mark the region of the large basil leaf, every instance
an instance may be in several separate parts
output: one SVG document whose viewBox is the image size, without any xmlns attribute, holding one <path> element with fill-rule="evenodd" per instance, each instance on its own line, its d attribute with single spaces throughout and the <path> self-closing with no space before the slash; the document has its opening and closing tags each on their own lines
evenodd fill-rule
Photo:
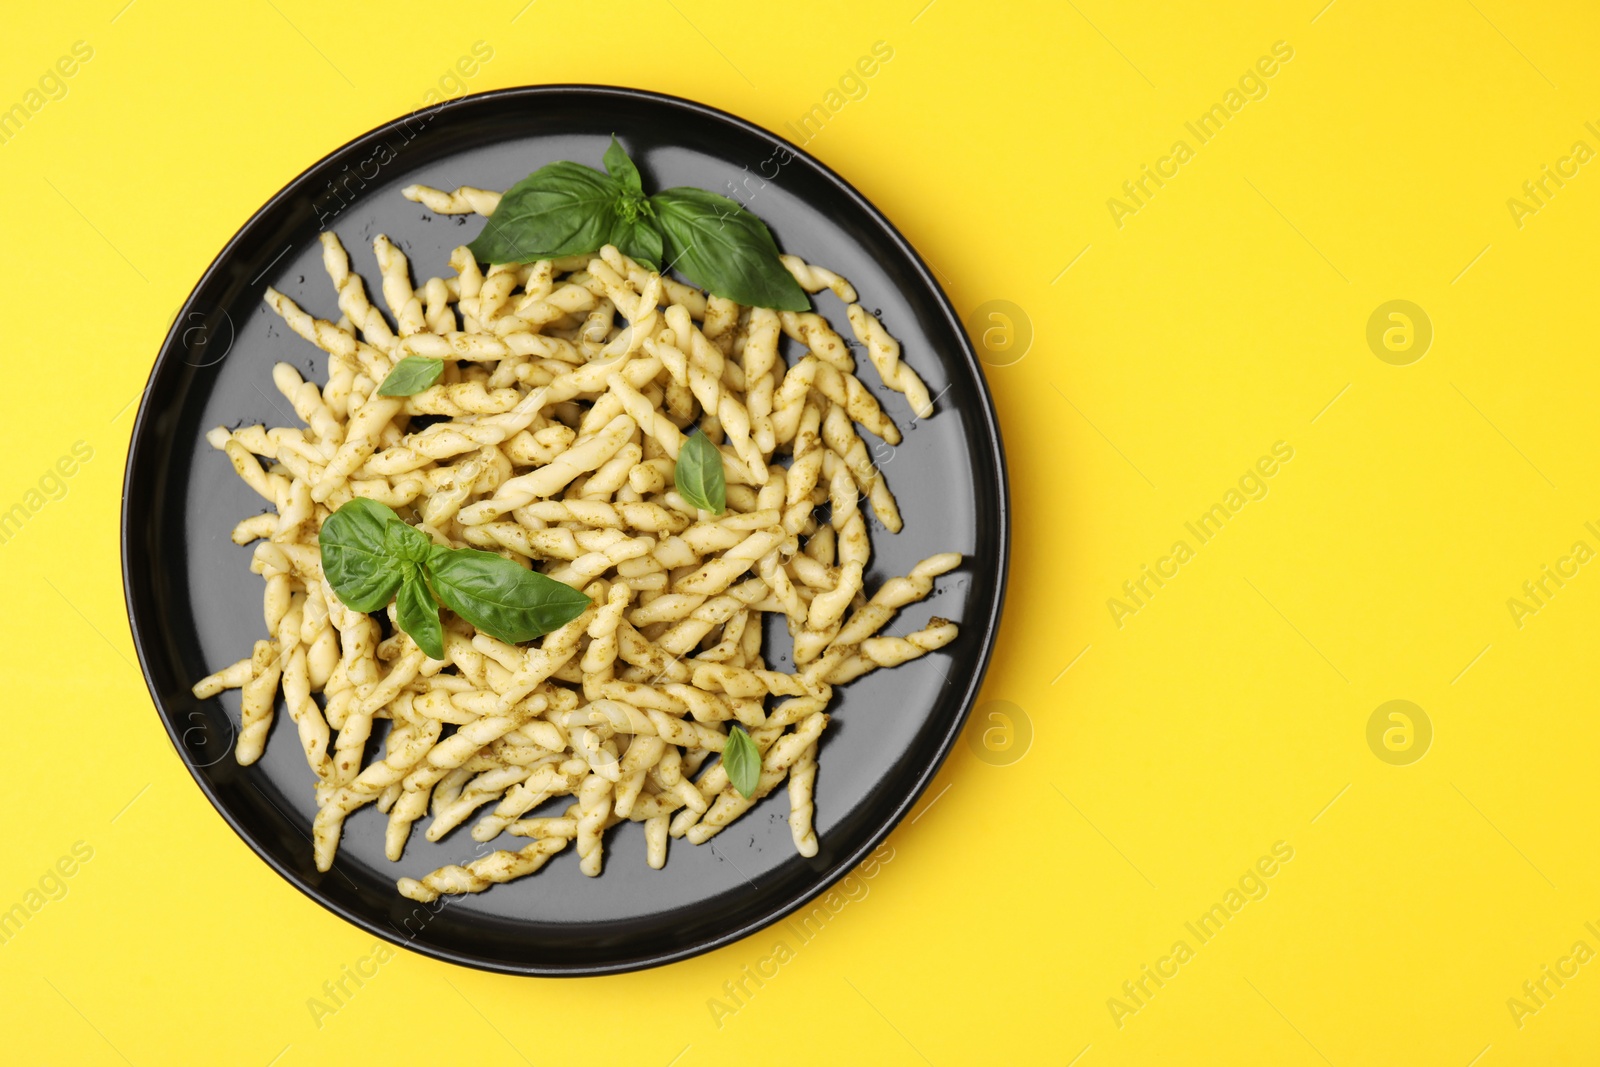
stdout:
<svg viewBox="0 0 1600 1067">
<path fill-rule="evenodd" d="M 354 497 L 340 507 L 324 522 L 319 535 L 320 554 L 324 573 L 341 603 L 352 610 L 363 612 L 376 611 L 386 606 L 402 582 L 403 571 L 389 548 L 386 532 L 390 523 L 408 527 L 388 506 L 366 498 Z"/>
<path fill-rule="evenodd" d="M 427 582 L 441 602 L 479 630 L 511 644 L 527 641 L 556 629 L 578 617 L 591 604 L 588 596 L 543 574 L 529 570 L 499 555 L 475 549 L 449 549 L 433 546 L 426 565 Z"/>
<path fill-rule="evenodd" d="M 437 382 L 444 368 L 444 360 L 418 356 L 405 356 L 386 376 L 377 389 L 377 394 L 383 396 L 411 396 L 428 388 Z"/>
<path fill-rule="evenodd" d="M 758 786 L 761 772 L 761 756 L 753 740 L 741 726 L 736 725 L 731 728 L 721 759 L 723 767 L 731 783 L 738 792 L 747 799 L 751 797 Z"/>
<path fill-rule="evenodd" d="M 800 312 L 810 308 L 809 298 L 779 260 L 777 247 L 765 224 L 730 198 L 696 188 L 680 187 L 658 193 L 649 199 L 666 238 L 670 264 L 702 288 L 740 304 Z"/>
<path fill-rule="evenodd" d="M 408 564 L 406 574 L 399 588 L 396 600 L 396 617 L 399 627 L 413 638 L 421 649 L 431 658 L 441 660 L 445 657 L 441 624 L 437 604 L 424 579 L 420 568 L 414 564 Z"/>
<path fill-rule="evenodd" d="M 726 507 L 726 484 L 722 453 L 702 432 L 695 432 L 686 438 L 680 448 L 674 472 L 675 487 L 680 496 L 697 508 L 716 514 L 722 514 Z"/>
<path fill-rule="evenodd" d="M 562 161 L 548 164 L 506 191 L 478 237 L 467 247 L 481 263 L 515 263 L 594 252 L 607 242 L 617 218 L 616 204 L 625 191 L 617 180 L 577 163 Z"/>
</svg>

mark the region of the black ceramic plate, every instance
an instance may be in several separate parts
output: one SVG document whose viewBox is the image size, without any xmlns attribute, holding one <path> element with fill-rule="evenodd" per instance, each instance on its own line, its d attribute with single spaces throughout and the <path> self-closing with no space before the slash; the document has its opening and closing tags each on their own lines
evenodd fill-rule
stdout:
<svg viewBox="0 0 1600 1067">
<path fill-rule="evenodd" d="M 696 103 L 638 91 L 594 86 L 544 86 L 483 93 L 388 124 L 339 149 L 304 172 L 246 223 L 205 273 L 168 334 L 150 377 L 133 434 L 123 499 L 123 566 L 132 630 L 149 687 L 171 738 L 206 796 L 243 839 L 282 876 L 325 907 L 380 937 L 451 962 L 511 973 L 557 975 L 612 973 L 677 960 L 741 938 L 797 909 L 857 865 L 905 814 L 933 776 L 961 729 L 986 667 L 999 618 L 1008 551 L 1008 509 L 1000 439 L 991 401 L 960 320 L 919 257 L 881 213 L 829 169 L 765 130 Z M 370 242 L 384 232 L 408 254 L 419 278 L 446 272 L 449 250 L 476 235 L 480 220 L 436 216 L 399 195 L 405 184 L 505 188 L 548 161 L 571 159 L 596 167 L 613 131 L 630 151 L 651 190 L 686 184 L 737 195 L 770 226 L 783 250 L 836 269 L 851 280 L 937 396 L 936 415 L 915 423 L 903 397 L 883 389 L 868 366 L 862 376 L 906 435 L 896 450 L 870 439 L 905 515 L 902 534 L 874 528 L 869 590 L 937 551 L 960 551 L 967 562 L 890 628 L 903 635 L 938 614 L 960 622 L 960 638 L 941 652 L 841 687 L 819 755 L 816 814 L 820 853 L 801 859 L 789 841 L 786 792 L 778 790 L 706 847 L 673 840 L 665 870 L 647 868 L 642 824 L 626 823 L 608 833 L 604 875 L 586 879 L 568 852 L 534 876 L 427 908 L 400 897 L 394 882 L 477 854 L 466 823 L 437 844 L 425 841 L 418 822 L 400 863 L 383 857 L 385 816 L 368 806 L 348 820 L 334 869 L 320 874 L 312 863 L 313 781 L 281 705 L 262 761 L 242 768 L 231 757 L 239 696 L 198 701 L 189 691 L 194 680 L 247 654 L 264 632 L 261 579 L 248 571 L 251 549 L 230 542 L 231 526 L 264 507 L 203 438 L 216 425 L 299 425 L 271 382 L 271 365 L 285 360 L 319 383 L 327 377 L 323 355 L 288 330 L 261 300 L 273 285 L 319 316 L 338 319 L 335 294 L 320 264 L 319 230 L 334 229 L 375 294 L 379 277 Z M 848 336 L 841 304 L 825 291 L 815 303 Z M 787 648 L 787 633 L 777 625 L 767 647 Z M 526 844 L 507 835 L 495 847 Z"/>
</svg>

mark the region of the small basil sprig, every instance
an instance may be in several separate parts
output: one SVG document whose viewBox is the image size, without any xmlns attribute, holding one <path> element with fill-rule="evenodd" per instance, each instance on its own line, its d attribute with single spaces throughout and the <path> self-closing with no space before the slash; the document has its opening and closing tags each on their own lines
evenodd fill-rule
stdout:
<svg viewBox="0 0 1600 1067">
<path fill-rule="evenodd" d="M 726 484 L 722 455 L 718 447 L 701 432 L 694 432 L 681 444 L 674 471 L 675 488 L 682 497 L 696 508 L 721 515 L 726 510 Z"/>
<path fill-rule="evenodd" d="M 423 391 L 437 382 L 444 368 L 444 360 L 418 356 L 405 356 L 386 376 L 377 389 L 377 394 L 383 396 L 410 396 Z"/>
<path fill-rule="evenodd" d="M 698 188 L 676 187 L 645 197 L 638 169 L 614 136 L 603 157 L 607 174 L 568 161 L 550 163 L 507 190 L 469 250 L 483 263 L 510 263 L 592 253 L 608 242 L 653 271 L 665 259 L 699 287 L 741 304 L 793 311 L 809 310 L 809 298 L 780 261 L 776 244 L 764 223 L 734 200 Z"/>
<path fill-rule="evenodd" d="M 741 726 L 736 725 L 730 730 L 722 757 L 722 764 L 730 782 L 739 793 L 747 799 L 751 797 L 758 786 L 761 772 L 761 756 L 753 740 Z"/>
<path fill-rule="evenodd" d="M 576 619 L 592 603 L 582 592 L 491 552 L 440 547 L 385 505 L 359 496 L 342 505 L 324 523 L 318 537 L 324 573 L 342 603 L 353 610 L 373 613 L 395 599 L 397 623 L 429 657 L 444 659 L 443 632 L 437 605 L 442 603 L 479 630 L 509 643 L 528 641 Z"/>
</svg>

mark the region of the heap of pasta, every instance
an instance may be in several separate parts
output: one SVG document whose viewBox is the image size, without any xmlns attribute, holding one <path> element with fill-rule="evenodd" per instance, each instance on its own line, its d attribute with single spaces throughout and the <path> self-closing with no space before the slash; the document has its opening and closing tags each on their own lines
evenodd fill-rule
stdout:
<svg viewBox="0 0 1600 1067">
<path fill-rule="evenodd" d="M 901 637 L 883 634 L 898 610 L 924 597 L 961 556 L 937 554 L 868 595 L 862 578 L 871 552 L 862 501 L 891 533 L 903 526 L 895 501 L 856 426 L 893 445 L 901 434 L 859 378 L 851 348 L 821 315 L 740 306 L 644 268 L 608 245 L 596 255 L 491 266 L 485 274 L 465 246 L 448 260 L 455 273 L 414 286 L 407 257 L 383 235 L 374 242 L 388 317 L 370 300 L 336 235 L 323 233 L 323 258 L 343 316 L 336 322 L 316 318 L 272 288 L 265 300 L 294 332 L 328 354 L 327 382 L 320 388 L 280 362 L 272 380 L 304 426 L 211 430 L 208 439 L 273 509 L 238 523 L 232 540 L 254 546 L 251 569 L 264 577 L 266 637 L 249 656 L 196 684 L 197 697 L 242 689 L 236 760 L 249 765 L 261 756 L 280 690 L 317 785 L 312 847 L 318 869 L 331 867 L 345 819 L 368 803 L 387 813 L 386 855 L 398 861 L 415 821 L 431 814 L 424 836 L 435 841 L 472 818 L 477 857 L 397 884 L 413 900 L 478 891 L 534 872 L 572 843 L 585 875 L 601 873 L 605 829 L 624 820 L 644 822 L 649 866 L 664 866 L 669 837 L 704 843 L 786 781 L 794 845 L 814 856 L 813 791 L 832 687 L 946 646 L 958 629 L 943 618 Z M 584 592 L 592 603 L 578 618 L 525 645 L 508 644 L 445 612 L 443 659 L 430 658 L 400 626 L 342 606 L 323 573 L 317 536 L 324 520 L 354 496 L 384 503 L 442 547 L 487 549 Z M 918 419 L 934 410 L 926 387 L 845 278 L 787 255 L 782 263 L 808 293 L 829 289 L 848 306 L 848 323 L 884 385 L 903 395 Z M 695 427 L 719 447 L 727 480 L 724 514 L 699 511 L 674 489 L 674 461 Z M 760 751 L 759 778 L 750 797 L 734 789 L 719 759 L 736 724 Z M 377 386 L 408 355 L 443 360 L 439 382 L 410 396 L 381 396 Z M 439 213 L 493 212 L 497 193 L 409 186 L 404 194 Z M 781 613 L 793 640 L 793 673 L 770 670 L 763 658 L 763 616 Z M 531 840 L 522 849 L 486 850 L 504 832 Z M 556 797 L 572 798 L 559 816 L 530 815 Z M 785 336 L 805 350 L 790 366 L 779 351 Z M 368 745 L 378 719 L 392 720 L 382 745 Z"/>
</svg>

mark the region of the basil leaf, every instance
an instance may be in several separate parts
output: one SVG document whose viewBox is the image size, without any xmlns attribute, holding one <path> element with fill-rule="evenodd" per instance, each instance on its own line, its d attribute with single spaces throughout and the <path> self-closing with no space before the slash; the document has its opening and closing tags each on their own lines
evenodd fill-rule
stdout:
<svg viewBox="0 0 1600 1067">
<path fill-rule="evenodd" d="M 699 287 L 743 305 L 804 312 L 811 306 L 805 293 L 779 260 L 777 247 L 767 227 L 755 216 L 727 197 L 692 187 L 680 187 L 661 192 L 649 199 L 666 237 L 670 262 Z"/>
<path fill-rule="evenodd" d="M 642 265 L 653 271 L 659 270 L 663 251 L 663 238 L 654 220 L 642 214 L 632 219 L 626 219 L 620 214 L 607 242 L 615 245 L 620 251 Z"/>
<path fill-rule="evenodd" d="M 606 242 L 616 220 L 616 202 L 625 194 L 622 185 L 613 178 L 573 162 L 561 161 L 547 165 L 507 190 L 477 238 L 467 246 L 477 260 L 491 264 L 515 263 L 595 252 Z"/>
<path fill-rule="evenodd" d="M 353 611 L 370 612 L 384 608 L 393 597 L 404 576 L 401 567 L 389 548 L 387 535 L 390 524 L 409 527 L 387 506 L 367 498 L 355 497 L 338 508 L 323 524 L 318 537 L 324 574 L 341 602 Z"/>
<path fill-rule="evenodd" d="M 398 591 L 396 602 L 396 618 L 400 629 L 411 636 L 427 655 L 439 661 L 445 658 L 441 623 L 437 604 L 422 575 L 420 567 L 411 562 Z"/>
<path fill-rule="evenodd" d="M 533 572 L 499 555 L 474 549 L 448 549 L 434 545 L 424 566 L 429 586 L 441 602 L 479 630 L 511 644 L 527 641 L 556 629 L 581 615 L 591 602 L 586 595 L 541 573 Z"/>
<path fill-rule="evenodd" d="M 383 396 L 411 396 L 428 388 L 437 382 L 444 369 L 443 360 L 418 356 L 406 356 L 389 373 L 377 389 L 377 394 Z"/>
<path fill-rule="evenodd" d="M 716 514 L 722 514 L 726 507 L 726 484 L 721 451 L 701 432 L 695 432 L 685 439 L 677 457 L 674 475 L 675 487 L 680 496 L 697 508 Z"/>
<path fill-rule="evenodd" d="M 427 559 L 433 546 L 431 539 L 420 530 L 401 520 L 396 515 L 396 520 L 388 525 L 384 530 L 385 545 L 391 556 L 418 565 L 423 564 Z"/>
<path fill-rule="evenodd" d="M 748 799 L 753 795 L 759 783 L 761 771 L 761 756 L 753 740 L 741 726 L 735 725 L 730 731 L 722 757 L 722 764 L 730 782 L 741 795 Z"/>
<path fill-rule="evenodd" d="M 642 181 L 636 166 L 613 134 L 610 145 L 604 153 L 603 162 L 609 175 L 618 182 L 626 191 L 642 196 Z"/>
</svg>

